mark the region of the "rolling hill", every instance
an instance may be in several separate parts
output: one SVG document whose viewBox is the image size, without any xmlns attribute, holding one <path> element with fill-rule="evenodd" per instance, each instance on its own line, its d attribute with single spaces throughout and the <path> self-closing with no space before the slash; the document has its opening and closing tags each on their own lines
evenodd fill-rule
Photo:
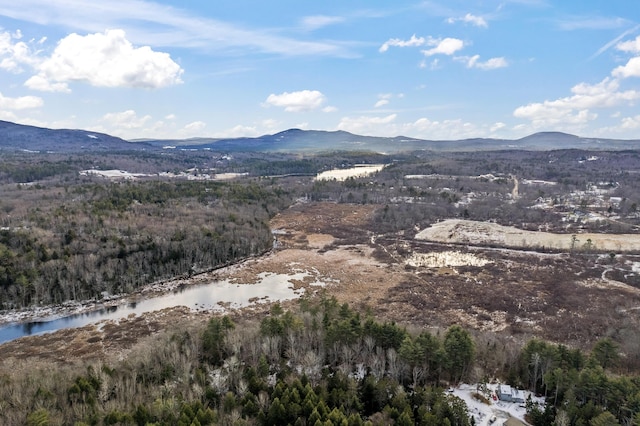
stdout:
<svg viewBox="0 0 640 426">
<path fill-rule="evenodd" d="M 133 143 L 120 138 L 101 133 L 74 129 L 50 129 L 18 124 L 0 120 L 0 150 L 15 150 L 41 152 L 75 152 L 112 151 L 126 151 L 152 148 L 144 143 Z"/>
<path fill-rule="evenodd" d="M 401 136 L 389 137 L 362 136 L 343 131 L 326 131 L 291 129 L 271 135 L 224 139 L 218 138 L 166 139 L 144 139 L 129 141 L 105 134 L 82 130 L 64 129 L 55 130 L 0 121 L 0 150 L 16 150 L 46 152 L 74 152 L 150 150 L 172 149 L 187 150 L 208 150 L 220 152 L 304 152 L 308 153 L 338 151 L 370 151 L 384 153 L 407 152 L 421 150 L 446 151 L 535 150 L 572 149 L 599 150 L 624 150 L 640 148 L 640 140 L 626 140 L 586 138 L 559 132 L 540 132 L 515 140 L 483 138 L 456 140 L 425 140 Z"/>
</svg>

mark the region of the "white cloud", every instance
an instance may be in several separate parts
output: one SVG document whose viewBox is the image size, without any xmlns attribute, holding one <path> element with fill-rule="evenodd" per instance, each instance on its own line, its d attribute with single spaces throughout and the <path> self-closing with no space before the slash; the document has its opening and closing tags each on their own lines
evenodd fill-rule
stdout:
<svg viewBox="0 0 640 426">
<path fill-rule="evenodd" d="M 629 53 L 636 55 L 629 59 L 625 65 L 617 67 L 612 71 L 612 75 L 619 78 L 640 77 L 640 36 L 638 36 L 633 40 L 620 42 L 615 45 L 616 50 Z"/>
<path fill-rule="evenodd" d="M 396 38 L 390 39 L 383 44 L 379 49 L 380 52 L 384 53 L 391 47 L 413 47 L 430 46 L 432 49 L 422 50 L 422 53 L 426 56 L 430 56 L 438 54 L 451 55 L 464 47 L 464 43 L 462 40 L 448 37 L 443 39 L 430 37 L 426 38 L 422 37 L 418 37 L 414 34 L 409 40 L 404 40 Z"/>
<path fill-rule="evenodd" d="M 198 132 L 202 130 L 206 127 L 206 123 L 205 123 L 201 121 L 196 121 L 188 124 L 184 126 L 184 130 L 191 133 L 192 132 Z"/>
<path fill-rule="evenodd" d="M 493 133 L 498 131 L 506 127 L 506 124 L 502 122 L 496 122 L 490 127 L 490 131 Z"/>
<path fill-rule="evenodd" d="M 165 119 L 168 120 L 174 120 L 176 119 L 176 115 L 174 114 L 169 114 L 165 116 Z"/>
<path fill-rule="evenodd" d="M 15 33 L 3 32 L 0 33 L 0 69 L 1 69 L 11 72 L 18 73 L 23 72 L 22 65 L 27 65 L 31 66 L 38 62 L 36 55 L 32 50 L 28 43 L 21 41 L 14 42 L 14 40 L 19 40 L 23 37 L 19 30 Z"/>
<path fill-rule="evenodd" d="M 489 70 L 506 67 L 509 65 L 504 57 L 495 57 L 483 62 L 479 61 L 481 55 L 475 55 L 470 57 L 466 56 L 460 57 L 456 57 L 455 59 L 462 62 L 466 64 L 467 68 L 476 68 L 484 70 Z"/>
<path fill-rule="evenodd" d="M 447 18 L 447 22 L 452 24 L 456 22 L 462 22 L 466 23 L 471 24 L 478 27 L 487 28 L 488 24 L 486 20 L 482 17 L 473 15 L 470 13 L 468 13 L 462 17 L 458 18 Z"/>
<path fill-rule="evenodd" d="M 42 75 L 34 75 L 27 80 L 24 84 L 27 87 L 33 90 L 41 91 L 46 92 L 62 92 L 67 93 L 71 92 L 66 82 L 53 82 L 46 78 Z"/>
<path fill-rule="evenodd" d="M 334 106 L 327 106 L 323 108 L 322 107 L 322 112 L 329 113 L 337 112 L 338 110 L 338 108 Z"/>
<path fill-rule="evenodd" d="M 280 124 L 277 120 L 273 119 L 264 119 L 259 123 L 262 127 L 263 128 L 267 129 L 272 130 L 278 127 Z"/>
<path fill-rule="evenodd" d="M 282 123 L 274 119 L 265 119 L 250 125 L 242 125 L 240 124 L 230 128 L 214 133 L 212 137 L 221 138 L 255 137 L 263 135 L 275 133 L 278 128 L 282 126 Z M 301 124 L 295 127 L 303 128 Z"/>
<path fill-rule="evenodd" d="M 640 99 L 640 91 L 633 90 L 621 91 L 618 79 L 606 78 L 596 85 L 581 83 L 571 89 L 573 95 L 555 100 L 538 103 L 533 103 L 516 108 L 513 113 L 514 117 L 528 119 L 536 128 L 560 125 L 564 123 L 573 124 L 584 124 L 597 118 L 597 114 L 589 111 L 594 108 L 608 108 Z"/>
<path fill-rule="evenodd" d="M 0 109 L 0 120 L 9 121 L 16 123 L 20 122 L 17 116 L 13 112 Z M 25 123 L 20 123 L 23 124 Z"/>
<path fill-rule="evenodd" d="M 254 126 L 237 125 L 233 127 L 216 133 L 212 137 L 219 138 L 229 138 L 250 137 L 254 137 L 259 136 L 264 133 L 262 133 Z"/>
<path fill-rule="evenodd" d="M 328 26 L 344 22 L 345 18 L 337 16 L 316 15 L 314 16 L 309 16 L 305 17 L 301 20 L 301 24 L 303 28 L 307 31 L 312 31 Z"/>
<path fill-rule="evenodd" d="M 417 37 L 414 33 L 409 40 L 403 40 L 398 38 L 394 38 L 390 39 L 384 43 L 379 49 L 380 52 L 384 52 L 388 51 L 389 47 L 418 47 L 423 45 L 428 41 L 422 37 Z"/>
<path fill-rule="evenodd" d="M 450 119 L 439 121 L 433 121 L 425 117 L 412 122 L 403 124 L 399 130 L 399 134 L 426 139 L 441 140 L 453 140 L 477 137 L 481 130 L 474 124 L 458 119 Z"/>
<path fill-rule="evenodd" d="M 625 129 L 636 129 L 640 128 L 640 115 L 637 115 L 633 117 L 626 117 L 621 120 L 621 127 Z"/>
<path fill-rule="evenodd" d="M 343 117 L 338 125 L 338 130 L 342 130 L 358 134 L 367 135 L 393 135 L 393 133 L 389 133 L 389 124 L 393 123 L 397 117 L 397 114 L 392 114 L 382 117 L 361 116 L 359 117 Z"/>
<path fill-rule="evenodd" d="M 302 112 L 320 109 L 326 103 L 326 97 L 320 92 L 316 90 L 301 90 L 303 91 L 289 92 L 285 92 L 279 95 L 273 94 L 269 95 L 265 102 L 266 105 L 281 107 L 288 112 Z"/>
<path fill-rule="evenodd" d="M 634 27 L 627 30 L 613 39 L 608 42 L 603 46 L 596 51 L 589 59 L 591 60 L 595 58 L 603 53 L 615 45 L 619 45 L 620 41 L 621 40 L 628 35 L 634 33 L 640 29 L 640 24 Z"/>
<path fill-rule="evenodd" d="M 428 57 L 436 54 L 453 55 L 456 51 L 460 50 L 464 47 L 464 43 L 462 40 L 454 38 L 446 38 L 442 39 L 429 39 L 427 45 L 435 47 L 422 51 L 423 54 Z"/>
<path fill-rule="evenodd" d="M 391 99 L 394 97 L 393 93 L 384 93 L 378 95 L 378 101 L 374 104 L 374 108 L 379 108 L 381 107 L 389 104 Z M 404 94 L 400 93 L 396 95 L 395 96 L 398 98 L 404 98 Z"/>
<path fill-rule="evenodd" d="M 512 114 L 516 117 L 529 120 L 534 130 L 546 127 L 565 130 L 586 128 L 586 124 L 597 119 L 599 115 L 591 110 L 596 109 L 613 108 L 622 105 L 634 105 L 640 98 L 640 90 L 622 90 L 620 86 L 623 79 L 630 77 L 640 77 L 640 36 L 633 40 L 620 42 L 621 35 L 599 50 L 596 56 L 615 44 L 616 49 L 623 52 L 629 52 L 635 55 L 625 65 L 619 66 L 612 70 L 611 76 L 605 78 L 598 84 L 580 83 L 571 88 L 572 95 L 554 100 L 533 103 L 516 108 Z M 592 129 L 590 133 L 618 133 L 635 127 L 635 117 L 622 118 L 618 127 L 603 127 L 599 129 Z M 610 117 L 615 118 L 620 116 L 619 110 Z"/>
<path fill-rule="evenodd" d="M 51 56 L 38 65 L 39 73 L 24 84 L 28 87 L 36 90 L 57 91 L 68 91 L 67 82 L 82 81 L 94 86 L 109 87 L 159 88 L 181 83 L 180 76 L 183 71 L 179 65 L 173 61 L 167 53 L 155 52 L 149 46 L 135 47 L 126 39 L 124 30 L 108 30 L 103 33 L 90 34 L 86 36 L 71 34 L 60 41 Z"/>
<path fill-rule="evenodd" d="M 169 46 L 184 48 L 200 48 L 209 51 L 229 51 L 234 55 L 243 50 L 251 54 L 257 51 L 264 53 L 297 56 L 337 56 L 346 57 L 353 56 L 346 43 L 326 41 L 305 41 L 279 35 L 272 28 L 264 29 L 248 29 L 232 23 L 208 18 L 191 13 L 184 8 L 173 7 L 163 3 L 143 0 L 112 0 L 100 2 L 76 0 L 53 1 L 49 0 L 21 0 L 18 8 L 14 2 L 0 1 L 0 16 L 33 23 L 44 26 L 54 23 L 75 31 L 91 33 L 104 31 L 105 28 L 124 28 L 137 45 Z"/>
<path fill-rule="evenodd" d="M 479 134 L 485 134 L 489 136 L 488 128 L 481 127 L 465 121 L 461 119 L 450 119 L 439 121 L 430 120 L 429 118 L 423 117 L 411 122 L 398 122 L 398 118 L 397 114 L 391 114 L 386 116 L 376 116 L 344 117 L 337 126 L 338 130 L 343 130 L 358 134 L 393 137 L 401 135 L 411 137 L 438 140 L 451 140 L 478 137 Z"/>
<path fill-rule="evenodd" d="M 4 96 L 0 92 L 0 110 L 19 110 L 36 108 L 41 107 L 44 103 L 42 98 L 33 96 L 26 96 L 14 98 Z"/>
<path fill-rule="evenodd" d="M 147 122 L 151 120 L 151 116 L 147 115 L 140 117 L 137 114 L 134 110 L 127 110 L 125 111 L 112 113 L 108 113 L 103 116 L 101 121 L 105 123 L 112 128 L 117 129 L 115 131 L 137 129 L 143 129 Z"/>
<path fill-rule="evenodd" d="M 640 36 L 637 36 L 634 40 L 624 41 L 626 42 L 621 42 L 616 45 L 616 49 L 625 52 L 629 52 L 637 54 L 640 54 Z"/>
<path fill-rule="evenodd" d="M 635 77 L 640 77 L 640 56 L 636 56 L 638 57 L 631 58 L 624 66 L 620 66 L 616 68 L 611 72 L 614 77 L 622 78 Z"/>
</svg>

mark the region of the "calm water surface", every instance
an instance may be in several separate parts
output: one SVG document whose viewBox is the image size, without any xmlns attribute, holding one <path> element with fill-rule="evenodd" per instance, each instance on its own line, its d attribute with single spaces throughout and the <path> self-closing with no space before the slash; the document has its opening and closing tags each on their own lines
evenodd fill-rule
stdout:
<svg viewBox="0 0 640 426">
<path fill-rule="evenodd" d="M 22 337 L 49 332 L 53 332 L 61 329 L 79 327 L 105 320 L 118 320 L 133 314 L 138 315 L 177 306 L 185 306 L 193 310 L 224 311 L 226 307 L 233 308 L 240 308 L 255 303 L 267 301 L 271 302 L 295 299 L 304 293 L 304 289 L 294 290 L 292 280 L 302 280 L 309 275 L 305 271 L 292 275 L 263 273 L 259 275 L 260 281 L 255 284 L 235 284 L 228 281 L 218 281 L 203 285 L 183 287 L 169 294 L 139 301 L 95 310 L 90 312 L 31 322 L 7 325 L 0 328 L 0 344 Z M 317 281 L 311 285 L 324 285 Z"/>
</svg>

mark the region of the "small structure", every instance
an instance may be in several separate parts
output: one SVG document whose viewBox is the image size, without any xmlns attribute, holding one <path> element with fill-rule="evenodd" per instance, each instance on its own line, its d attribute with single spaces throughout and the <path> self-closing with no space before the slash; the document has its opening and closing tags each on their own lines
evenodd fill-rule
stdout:
<svg viewBox="0 0 640 426">
<path fill-rule="evenodd" d="M 497 393 L 499 400 L 506 402 L 510 402 L 523 403 L 525 402 L 524 391 L 516 389 L 508 385 L 502 385 L 502 384 L 498 386 Z"/>
</svg>

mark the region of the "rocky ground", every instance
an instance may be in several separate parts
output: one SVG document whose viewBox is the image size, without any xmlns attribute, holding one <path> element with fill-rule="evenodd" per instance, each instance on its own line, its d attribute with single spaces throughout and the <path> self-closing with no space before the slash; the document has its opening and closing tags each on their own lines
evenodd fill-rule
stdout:
<svg viewBox="0 0 640 426">
<path fill-rule="evenodd" d="M 297 204 L 274 218 L 271 224 L 277 238 L 277 248 L 268 255 L 216 273 L 216 278 L 231 278 L 240 283 L 254 283 L 263 272 L 291 274 L 303 268 L 311 273 L 304 281 L 293 283 L 311 293 L 324 292 L 364 312 L 370 312 L 380 318 L 414 326 L 445 327 L 456 322 L 481 332 L 496 332 L 515 338 L 525 339 L 535 335 L 554 341 L 585 347 L 606 335 L 629 343 L 621 349 L 629 356 L 640 357 L 640 309 L 640 280 L 637 273 L 638 259 L 630 255 L 571 254 L 567 252 L 543 253 L 478 245 L 471 247 L 446 242 L 417 240 L 400 236 L 377 236 L 370 222 L 377 206 L 324 203 Z M 32 357 L 55 361 L 72 362 L 76 359 L 122 357 L 138 345 L 162 332 L 198 328 L 212 313 L 177 307 L 126 319 L 20 339 L 0 345 L 0 359 Z M 269 308 L 265 305 L 256 305 L 230 314 L 237 316 L 260 316 Z M 325 282 L 323 289 L 309 284 L 317 281 Z M 192 280 L 201 282 L 212 277 L 200 276 Z"/>
</svg>

